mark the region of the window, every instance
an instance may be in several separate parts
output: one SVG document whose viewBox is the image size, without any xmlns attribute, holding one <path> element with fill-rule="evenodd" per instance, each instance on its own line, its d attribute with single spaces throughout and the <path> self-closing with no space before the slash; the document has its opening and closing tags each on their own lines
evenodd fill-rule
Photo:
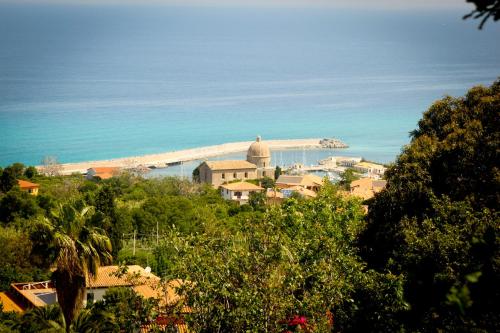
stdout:
<svg viewBox="0 0 500 333">
<path fill-rule="evenodd" d="M 221 179 L 225 179 L 225 173 L 222 173 L 221 177 L 223 178 Z"/>
<path fill-rule="evenodd" d="M 237 178 L 237 173 L 233 173 L 233 178 Z"/>
<path fill-rule="evenodd" d="M 245 178 L 248 178 L 248 172 L 245 172 L 244 175 Z"/>
<path fill-rule="evenodd" d="M 267 176 L 266 175 L 266 171 L 263 171 L 263 177 Z"/>
<path fill-rule="evenodd" d="M 263 161 L 263 166 L 266 167 L 266 163 L 264 162 Z"/>
<path fill-rule="evenodd" d="M 87 303 L 92 304 L 94 303 L 94 293 L 90 292 L 87 292 Z"/>
</svg>

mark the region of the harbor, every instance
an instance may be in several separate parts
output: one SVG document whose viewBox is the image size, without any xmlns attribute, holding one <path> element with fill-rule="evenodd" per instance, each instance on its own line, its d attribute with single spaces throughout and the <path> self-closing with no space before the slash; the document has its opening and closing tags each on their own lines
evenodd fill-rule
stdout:
<svg viewBox="0 0 500 333">
<path fill-rule="evenodd" d="M 182 170 L 185 165 L 193 164 L 191 162 L 222 158 L 226 159 L 233 154 L 239 154 L 247 150 L 252 141 L 243 141 L 188 149 L 162 153 L 105 160 L 80 162 L 74 163 L 65 163 L 61 164 L 59 173 L 65 175 L 76 173 L 86 173 L 89 168 L 96 167 L 116 167 L 124 169 L 155 170 L 175 169 L 179 168 Z M 304 139 L 266 140 L 266 141 L 272 151 L 282 151 L 295 150 L 304 152 L 310 150 L 321 150 L 344 149 L 348 148 L 347 144 L 338 139 L 309 138 Z M 176 174 L 182 176 L 185 172 L 181 172 Z M 38 166 L 39 170 L 44 166 Z"/>
</svg>

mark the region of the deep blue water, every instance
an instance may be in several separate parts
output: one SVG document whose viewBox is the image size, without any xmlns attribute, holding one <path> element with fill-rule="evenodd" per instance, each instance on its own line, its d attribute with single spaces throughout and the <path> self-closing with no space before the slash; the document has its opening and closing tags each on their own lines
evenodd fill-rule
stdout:
<svg viewBox="0 0 500 333">
<path fill-rule="evenodd" d="M 461 96 L 472 84 L 489 84 L 500 75 L 500 23 L 490 23 L 483 32 L 476 29 L 477 22 L 462 22 L 463 12 L 451 11 L 424 12 L 386 11 L 369 12 L 327 9 L 281 9 L 102 6 L 70 6 L 0 5 L 0 166 L 19 161 L 29 164 L 38 164 L 44 155 L 56 155 L 62 163 L 130 156 L 236 141 L 253 140 L 258 133 L 266 139 L 321 137 L 338 137 L 351 145 L 349 153 L 384 162 L 392 161 L 409 139 L 408 134 L 431 103 L 446 94 Z"/>
</svg>

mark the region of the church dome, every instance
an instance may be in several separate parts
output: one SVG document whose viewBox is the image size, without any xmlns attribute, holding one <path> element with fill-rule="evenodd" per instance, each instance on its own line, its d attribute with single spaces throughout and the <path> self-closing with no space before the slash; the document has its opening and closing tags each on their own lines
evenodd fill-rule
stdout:
<svg viewBox="0 0 500 333">
<path fill-rule="evenodd" d="M 256 137 L 256 141 L 251 144 L 249 148 L 247 153 L 247 157 L 253 157 L 266 158 L 271 156 L 270 150 L 267 144 L 263 142 L 262 141 L 260 136 Z"/>
<path fill-rule="evenodd" d="M 251 144 L 247 152 L 247 161 L 254 164 L 259 168 L 265 168 L 270 167 L 271 155 L 269 147 L 266 143 L 262 142 L 261 138 L 259 135 L 254 143 Z"/>
</svg>

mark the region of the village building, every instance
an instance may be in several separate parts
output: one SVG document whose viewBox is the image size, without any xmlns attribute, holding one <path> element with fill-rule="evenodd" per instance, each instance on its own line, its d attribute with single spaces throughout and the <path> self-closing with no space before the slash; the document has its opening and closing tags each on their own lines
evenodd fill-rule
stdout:
<svg viewBox="0 0 500 333">
<path fill-rule="evenodd" d="M 383 176 L 387 168 L 382 165 L 369 162 L 361 162 L 356 164 L 353 167 L 354 170 L 360 173 L 371 175 L 379 176 L 379 177 Z"/>
<path fill-rule="evenodd" d="M 39 185 L 28 181 L 22 180 L 17 180 L 19 188 L 23 191 L 35 196 L 38 195 Z"/>
<path fill-rule="evenodd" d="M 335 156 L 331 156 L 329 157 L 319 161 L 319 165 L 332 166 L 352 167 L 357 163 L 361 162 L 362 158 L 360 157 L 349 157 Z"/>
<path fill-rule="evenodd" d="M 316 175 L 310 174 L 306 174 L 302 175 L 280 175 L 276 182 L 276 186 L 283 191 L 283 189 L 293 188 L 300 187 L 304 189 L 310 190 L 314 192 L 318 192 L 323 185 L 323 178 Z"/>
<path fill-rule="evenodd" d="M 120 172 L 120 168 L 116 167 L 93 167 L 95 168 L 90 168 L 87 170 L 86 177 L 89 180 L 99 179 L 103 180 L 111 178 L 119 174 Z"/>
<path fill-rule="evenodd" d="M 220 189 L 222 197 L 227 200 L 231 200 L 239 202 L 241 204 L 247 203 L 250 197 L 251 193 L 262 192 L 264 189 L 261 187 L 251 183 L 247 182 L 233 182 L 235 183 L 224 184 L 220 186 Z"/>
<path fill-rule="evenodd" d="M 155 298 L 159 300 L 160 306 L 168 306 L 174 304 L 181 299 L 174 290 L 182 285 L 183 281 L 179 280 L 172 280 L 165 284 L 162 284 L 161 279 L 152 273 L 149 268 L 144 268 L 137 265 L 129 265 L 125 274 L 119 274 L 120 270 L 119 266 L 100 266 L 95 279 L 88 278 L 86 282 L 86 287 L 83 305 L 101 300 L 108 289 L 115 287 L 125 287 L 133 289 L 136 293 L 146 298 Z M 4 311 L 13 311 L 22 312 L 28 309 L 57 303 L 57 296 L 55 287 L 51 281 L 44 281 L 40 282 L 18 283 L 12 283 L 10 289 L 6 292 L 0 293 L 0 298 L 4 306 Z"/>
<path fill-rule="evenodd" d="M 269 147 L 266 143 L 262 141 L 260 136 L 251 144 L 247 152 L 247 160 L 232 160 L 210 161 L 206 161 L 200 164 L 196 170 L 199 181 L 211 184 L 217 188 L 221 185 L 237 180 L 249 180 L 258 179 L 266 177 L 274 178 L 274 169 L 271 165 L 271 155 Z"/>
<path fill-rule="evenodd" d="M 257 179 L 257 168 L 255 164 L 242 160 L 225 160 L 221 161 L 208 161 L 204 162 L 198 167 L 199 175 L 199 180 L 202 182 L 211 184 L 217 188 L 222 184 L 236 180 L 244 180 Z"/>
<path fill-rule="evenodd" d="M 174 319 L 169 316 L 169 308 L 176 305 L 181 299 L 176 290 L 187 282 L 178 279 L 162 282 L 160 278 L 152 273 L 148 267 L 144 268 L 137 265 L 127 266 L 126 272 L 122 272 L 122 268 L 118 266 L 100 266 L 94 280 L 87 278 L 83 306 L 90 302 L 102 300 L 104 295 L 109 288 L 119 287 L 130 288 L 143 298 L 153 298 L 158 300 L 159 314 L 153 325 L 141 325 L 140 332 L 150 332 L 159 327 L 165 329 L 170 326 L 180 333 L 187 333 L 189 330 L 182 316 Z M 5 292 L 0 292 L 0 298 L 4 312 L 16 312 L 21 313 L 32 308 L 45 306 L 57 303 L 56 289 L 51 281 L 19 283 L 12 283 L 10 289 Z M 183 306 L 181 314 L 191 312 L 190 308 Z"/>
<path fill-rule="evenodd" d="M 373 198 L 375 194 L 383 190 L 387 183 L 385 180 L 377 180 L 370 178 L 362 178 L 351 182 L 350 187 L 350 195 L 359 197 L 365 200 Z"/>
</svg>

